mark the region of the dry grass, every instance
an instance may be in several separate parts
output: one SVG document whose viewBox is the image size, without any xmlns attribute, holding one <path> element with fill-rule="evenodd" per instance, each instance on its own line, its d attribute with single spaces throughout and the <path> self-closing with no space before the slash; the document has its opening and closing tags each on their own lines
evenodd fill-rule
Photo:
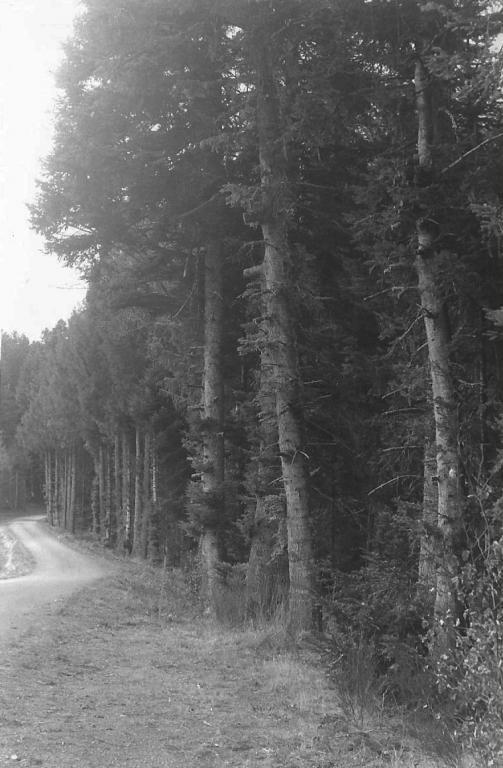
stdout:
<svg viewBox="0 0 503 768">
<path fill-rule="evenodd" d="M 9 649 L 8 661 L 1 670 L 0 707 L 1 714 L 0 765 L 9 765 L 13 754 L 21 766 L 49 765 L 61 768 L 105 768 L 111 766 L 191 768 L 195 766 L 272 766 L 331 767 L 330 756 L 315 741 L 319 720 L 319 708 L 309 708 L 319 694 L 314 687 L 311 699 L 307 699 L 301 686 L 315 683 L 314 673 L 304 671 L 300 661 L 262 659 L 256 650 L 257 636 L 231 630 L 219 632 L 211 625 L 185 613 L 178 586 L 174 593 L 150 593 L 150 578 L 137 580 L 121 569 L 113 578 L 83 590 L 71 602 L 45 616 L 43 626 L 35 627 Z"/>
<path fill-rule="evenodd" d="M 419 728 L 415 735 L 397 713 L 391 719 L 370 690 L 367 695 L 363 719 L 351 715 L 350 686 L 342 697 L 325 674 L 317 647 L 306 642 L 296 646 L 279 621 L 260 627 L 224 627 L 200 616 L 189 582 L 180 571 L 164 571 L 130 560 L 126 563 L 110 554 L 108 560 L 116 562 L 111 575 L 76 594 L 69 603 L 49 608 L 42 623 L 15 640 L 0 666 L 0 764 L 60 768 L 247 768 L 364 768 L 440 768 L 448 763 L 425 753 Z M 95 542 L 75 546 L 96 550 Z M 359 699 L 354 711 L 363 706 Z"/>
</svg>

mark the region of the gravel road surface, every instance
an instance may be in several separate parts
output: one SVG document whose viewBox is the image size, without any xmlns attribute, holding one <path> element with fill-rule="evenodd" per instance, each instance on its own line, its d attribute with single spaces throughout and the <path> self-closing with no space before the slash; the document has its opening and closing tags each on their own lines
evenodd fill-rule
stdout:
<svg viewBox="0 0 503 768">
<path fill-rule="evenodd" d="M 46 531 L 42 516 L 16 517 L 5 513 L 0 515 L 0 538 L 6 552 L 9 568 L 0 573 L 0 642 L 4 641 L 14 633 L 27 629 L 49 605 L 66 597 L 79 588 L 104 575 L 103 565 L 94 559 L 71 549 L 58 541 Z M 24 552 L 12 558 L 12 562 L 25 564 L 22 570 L 26 570 L 27 560 L 32 570 L 24 575 L 16 575 L 16 566 L 10 562 L 13 547 L 24 548 Z M 32 564 L 28 554 L 33 558 Z"/>
</svg>

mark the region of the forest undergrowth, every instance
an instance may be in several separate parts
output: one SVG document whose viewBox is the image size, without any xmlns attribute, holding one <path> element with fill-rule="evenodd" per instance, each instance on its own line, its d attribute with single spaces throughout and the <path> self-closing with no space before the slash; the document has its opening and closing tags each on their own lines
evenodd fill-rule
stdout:
<svg viewBox="0 0 503 768">
<path fill-rule="evenodd" d="M 197 575 L 161 569 L 106 553 L 113 566 L 110 575 L 77 593 L 70 601 L 51 607 L 42 624 L 32 627 L 12 643 L 2 663 L 0 765 L 104 768 L 108 766 L 161 768 L 269 766 L 273 768 L 411 767 L 468 766 L 439 724 L 384 703 L 367 652 L 337 665 L 327 638 L 315 641 L 307 637 L 294 644 L 280 619 L 257 626 L 239 624 L 229 608 L 224 621 L 217 624 L 202 613 L 197 597 Z M 72 546 L 98 554 L 99 548 L 92 540 L 82 541 L 54 532 Z M 239 604 L 236 594 L 230 606 Z"/>
</svg>

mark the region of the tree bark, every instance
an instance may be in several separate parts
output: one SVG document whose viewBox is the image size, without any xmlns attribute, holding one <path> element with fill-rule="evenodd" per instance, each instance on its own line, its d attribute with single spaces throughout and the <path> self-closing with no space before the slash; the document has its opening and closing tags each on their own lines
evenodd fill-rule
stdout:
<svg viewBox="0 0 503 768">
<path fill-rule="evenodd" d="M 143 517 L 142 498 L 142 467 L 141 430 L 137 424 L 135 432 L 135 468 L 134 491 L 134 512 L 133 535 L 133 548 L 134 554 L 141 554 L 142 545 L 141 544 L 141 530 Z"/>
<path fill-rule="evenodd" d="M 104 447 L 103 451 L 104 459 L 103 471 L 104 475 L 104 520 L 103 524 L 104 530 L 104 539 L 107 546 L 112 546 L 114 541 L 113 505 L 113 501 L 112 462 L 112 447 L 108 442 Z"/>
<path fill-rule="evenodd" d="M 132 520 L 131 487 L 131 453 L 127 434 L 125 430 L 122 433 L 122 504 L 123 526 L 123 545 L 126 551 L 130 554 L 132 549 L 132 535 L 131 524 Z"/>
<path fill-rule="evenodd" d="M 76 529 L 76 498 L 77 476 L 77 453 L 76 448 L 74 445 L 70 452 L 70 482 L 69 505 L 69 528 L 72 533 L 74 533 Z"/>
<path fill-rule="evenodd" d="M 68 518 L 69 506 L 70 492 L 69 494 L 70 486 L 69 457 L 69 451 L 67 448 L 64 453 L 64 464 L 62 497 L 63 501 L 63 526 L 66 531 L 68 527 Z"/>
<path fill-rule="evenodd" d="M 148 554 L 148 545 L 151 523 L 152 500 L 151 497 L 151 471 L 152 449 L 152 438 L 150 430 L 147 429 L 144 436 L 143 463 L 143 482 L 142 486 L 143 504 L 143 511 L 140 538 L 140 553 L 142 557 L 146 558 Z"/>
<path fill-rule="evenodd" d="M 61 508 L 61 499 L 60 484 L 61 486 L 60 475 L 61 472 L 60 467 L 60 457 L 59 452 L 56 448 L 55 452 L 54 469 L 54 511 L 55 509 L 54 517 L 55 523 L 59 528 L 61 524 L 61 518 L 60 514 Z"/>
<path fill-rule="evenodd" d="M 438 233 L 436 222 L 428 217 L 417 220 L 417 255 L 415 263 L 418 277 L 418 286 L 426 333 L 433 400 L 433 412 L 435 427 L 436 465 L 436 480 L 438 488 L 437 522 L 439 534 L 439 555 L 437 565 L 436 590 L 434 610 L 436 642 L 439 649 L 449 646 L 454 640 L 456 621 L 458 617 L 458 602 L 456 590 L 456 579 L 459 572 L 458 550 L 463 508 L 459 482 L 459 470 L 457 404 L 451 375 L 449 356 L 450 338 L 442 286 L 441 267 L 444 253 L 435 246 Z M 433 118 L 431 106 L 429 77 L 422 60 L 417 58 L 415 68 L 415 87 L 418 122 L 418 154 L 419 170 L 427 179 L 433 170 L 430 140 Z"/>
<path fill-rule="evenodd" d="M 267 340 L 267 310 L 263 303 L 261 309 L 260 337 L 261 355 L 260 379 L 257 396 L 259 445 L 257 457 L 253 459 L 255 470 L 249 482 L 251 492 L 255 493 L 255 502 L 246 580 L 246 614 L 251 618 L 264 617 L 269 618 L 280 605 L 286 602 L 288 594 L 288 560 L 287 551 L 281 552 L 281 528 L 286 518 L 284 495 L 282 488 L 278 494 L 277 479 L 281 473 L 280 466 L 274 385 L 271 380 L 272 362 L 269 358 L 271 349 Z M 258 269 L 258 275 L 263 281 L 263 269 Z M 265 297 L 265 289 L 261 285 L 261 296 Z M 254 271 L 251 276 L 257 276 Z"/>
<path fill-rule="evenodd" d="M 20 504 L 19 481 L 19 473 L 16 469 L 14 476 L 14 508 L 17 512 L 20 508 Z"/>
<path fill-rule="evenodd" d="M 50 449 L 45 450 L 45 490 L 46 512 L 47 518 L 50 525 L 53 526 L 54 524 L 53 491 L 52 477 L 53 475 L 53 463 Z"/>
<path fill-rule="evenodd" d="M 104 465 L 103 446 L 101 442 L 98 446 L 89 442 L 86 446 L 88 451 L 92 458 L 93 464 L 93 475 L 91 489 L 91 522 L 93 534 L 98 535 L 103 533 L 102 529 L 104 488 Z"/>
<path fill-rule="evenodd" d="M 268 337 L 264 342 L 270 346 L 260 364 L 270 366 L 269 380 L 274 388 L 279 449 L 286 502 L 290 589 L 289 598 L 289 623 L 294 632 L 312 629 L 315 592 L 314 564 L 309 523 L 309 491 L 307 457 L 304 447 L 302 432 L 302 398 L 291 297 L 292 287 L 290 247 L 288 241 L 287 212 L 290 206 L 286 191 L 286 177 L 282 152 L 279 100 L 268 45 L 261 45 L 257 51 L 257 117 L 262 198 L 261 225 L 264 243 L 264 259 L 263 263 L 266 316 L 268 323 Z"/>
<path fill-rule="evenodd" d="M 148 529 L 148 555 L 151 560 L 157 561 L 160 554 L 160 526 L 159 515 L 158 492 L 158 457 L 155 436 L 153 436 L 151 442 L 151 492 L 150 519 Z"/>
<path fill-rule="evenodd" d="M 115 543 L 120 537 L 120 527 L 122 523 L 122 513 L 121 508 L 122 504 L 121 483 L 121 453 L 120 449 L 121 445 L 120 440 L 120 436 L 117 432 L 114 437 L 114 473 L 113 471 L 114 485 L 113 498 L 114 514 L 113 539 Z"/>
<path fill-rule="evenodd" d="M 215 241 L 208 243 L 205 256 L 205 291 L 203 397 L 202 456 L 201 487 L 206 504 L 206 518 L 203 524 L 200 546 L 203 570 L 202 598 L 213 613 L 216 609 L 218 586 L 218 563 L 220 559 L 220 550 L 218 532 L 224 505 L 224 387 L 222 367 L 223 329 L 224 306 L 223 297 L 223 272 L 221 246 Z"/>
<path fill-rule="evenodd" d="M 97 464 L 98 476 L 98 506 L 97 533 L 103 535 L 105 526 L 104 523 L 106 515 L 105 508 L 106 489 L 105 484 L 105 455 L 103 443 L 100 442 L 98 450 L 98 460 Z"/>
<path fill-rule="evenodd" d="M 428 437 L 425 442 L 424 452 L 423 475 L 422 529 L 420 536 L 420 545 L 418 569 L 418 594 L 429 604 L 433 607 L 436 589 L 436 568 L 438 556 L 437 549 L 438 488 L 436 479 L 437 469 L 435 440 Z"/>
</svg>

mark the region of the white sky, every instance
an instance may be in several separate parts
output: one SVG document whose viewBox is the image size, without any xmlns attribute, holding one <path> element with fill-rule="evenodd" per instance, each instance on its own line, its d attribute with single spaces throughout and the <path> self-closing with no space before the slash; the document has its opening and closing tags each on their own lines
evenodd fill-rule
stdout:
<svg viewBox="0 0 503 768">
<path fill-rule="evenodd" d="M 73 309 L 83 298 L 86 289 L 77 274 L 59 264 L 55 256 L 45 254 L 43 240 L 30 230 L 26 204 L 34 201 L 36 178 L 41 175 L 40 160 L 50 151 L 55 93 L 53 74 L 62 56 L 61 43 L 71 35 L 72 21 L 78 9 L 78 0 L 0 0 L 0 328 L 9 332 L 16 330 L 36 340 L 44 328 L 52 328 L 60 318 L 67 319 Z"/>
</svg>

